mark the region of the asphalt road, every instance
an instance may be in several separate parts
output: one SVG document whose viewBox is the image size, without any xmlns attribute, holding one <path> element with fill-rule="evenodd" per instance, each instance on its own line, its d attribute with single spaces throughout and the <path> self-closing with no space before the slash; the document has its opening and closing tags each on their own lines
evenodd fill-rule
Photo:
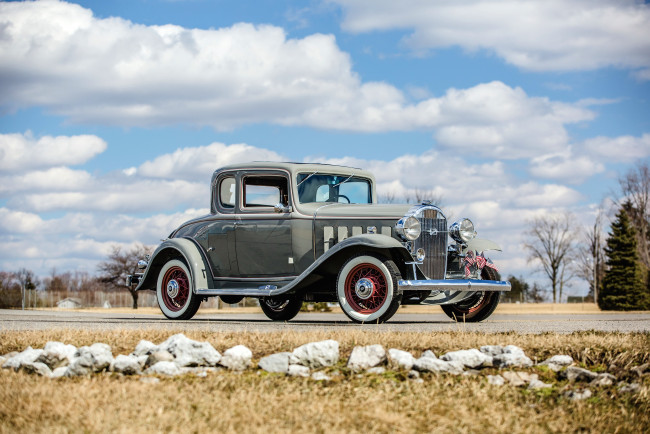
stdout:
<svg viewBox="0 0 650 434">
<path fill-rule="evenodd" d="M 269 320 L 261 313 L 235 313 L 199 314 L 189 321 L 174 321 L 166 319 L 161 315 L 100 312 L 0 310 L 0 331 L 13 330 L 44 330 L 56 328 L 85 329 L 139 329 L 148 328 L 178 330 L 247 331 L 269 332 L 283 330 L 299 331 L 326 330 L 365 329 L 379 331 L 422 331 L 429 332 L 444 331 L 540 333 L 547 332 L 567 333 L 590 330 L 629 332 L 650 332 L 650 313 L 553 314 L 494 314 L 485 322 L 464 324 L 452 322 L 442 313 L 421 314 L 410 314 L 398 313 L 386 324 L 357 324 L 350 322 L 343 313 L 301 313 L 293 320 L 286 323 L 276 323 Z"/>
</svg>

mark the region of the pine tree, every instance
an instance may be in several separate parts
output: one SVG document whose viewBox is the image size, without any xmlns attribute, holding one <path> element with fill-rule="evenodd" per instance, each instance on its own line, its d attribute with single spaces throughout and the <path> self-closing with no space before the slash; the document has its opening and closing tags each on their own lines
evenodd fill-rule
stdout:
<svg viewBox="0 0 650 434">
<path fill-rule="evenodd" d="M 626 310 L 645 309 L 647 301 L 647 289 L 644 283 L 644 275 L 638 254 L 635 228 L 631 223 L 626 209 L 631 206 L 627 202 L 618 212 L 612 226 L 612 231 L 607 240 L 605 251 L 607 258 L 607 269 L 603 281 L 603 286 L 598 298 L 598 306 L 604 310 Z"/>
</svg>

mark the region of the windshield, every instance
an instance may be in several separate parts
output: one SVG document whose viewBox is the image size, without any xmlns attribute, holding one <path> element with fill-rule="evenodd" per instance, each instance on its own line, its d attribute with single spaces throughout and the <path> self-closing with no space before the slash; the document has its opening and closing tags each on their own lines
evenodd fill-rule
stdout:
<svg viewBox="0 0 650 434">
<path fill-rule="evenodd" d="M 344 203 L 367 204 L 372 203 L 371 189 L 369 180 L 351 175 L 333 175 L 314 173 L 300 173 L 297 178 L 299 199 L 300 203 L 321 202 L 335 202 Z"/>
</svg>

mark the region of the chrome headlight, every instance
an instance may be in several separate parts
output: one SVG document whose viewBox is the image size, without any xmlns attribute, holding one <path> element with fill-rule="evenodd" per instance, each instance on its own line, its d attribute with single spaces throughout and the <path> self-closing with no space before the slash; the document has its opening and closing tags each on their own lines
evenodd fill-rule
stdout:
<svg viewBox="0 0 650 434">
<path fill-rule="evenodd" d="M 473 224 L 471 220 L 465 218 L 452 224 L 449 229 L 450 236 L 458 243 L 466 243 L 475 238 L 476 234 Z"/>
<path fill-rule="evenodd" d="M 421 232 L 421 225 L 419 220 L 413 216 L 409 216 L 401 219 L 396 223 L 395 228 L 397 233 L 404 239 L 408 241 L 412 241 L 416 239 L 420 236 Z"/>
</svg>

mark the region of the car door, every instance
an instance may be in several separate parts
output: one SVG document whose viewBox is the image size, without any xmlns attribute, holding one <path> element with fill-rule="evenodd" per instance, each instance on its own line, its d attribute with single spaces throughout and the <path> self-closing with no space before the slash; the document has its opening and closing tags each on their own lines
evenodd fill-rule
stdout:
<svg viewBox="0 0 650 434">
<path fill-rule="evenodd" d="M 235 249 L 239 276 L 245 278 L 282 277 L 292 276 L 294 272 L 294 260 L 292 251 L 291 212 L 277 212 L 273 206 L 281 204 L 287 207 L 291 206 L 290 182 L 288 173 L 283 171 L 260 170 L 242 172 L 239 176 L 239 196 L 237 222 L 235 231 L 236 245 Z"/>
</svg>

